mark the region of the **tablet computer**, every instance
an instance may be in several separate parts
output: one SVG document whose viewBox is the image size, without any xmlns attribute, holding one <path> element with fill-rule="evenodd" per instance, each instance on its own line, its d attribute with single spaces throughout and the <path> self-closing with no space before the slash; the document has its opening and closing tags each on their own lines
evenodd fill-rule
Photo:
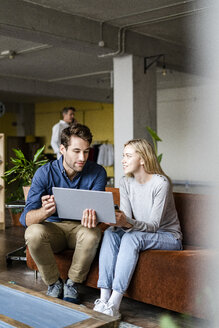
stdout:
<svg viewBox="0 0 219 328">
<path fill-rule="evenodd" d="M 56 203 L 57 211 L 59 218 L 73 220 L 81 220 L 84 209 L 93 209 L 96 211 L 97 221 L 99 222 L 112 223 L 116 223 L 114 204 L 112 192 L 100 191 L 86 190 L 56 187 L 52 187 L 52 189 Z"/>
</svg>

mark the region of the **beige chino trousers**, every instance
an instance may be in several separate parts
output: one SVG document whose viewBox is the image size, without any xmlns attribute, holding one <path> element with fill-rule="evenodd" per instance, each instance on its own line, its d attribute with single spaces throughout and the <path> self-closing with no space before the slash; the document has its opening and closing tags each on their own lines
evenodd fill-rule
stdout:
<svg viewBox="0 0 219 328">
<path fill-rule="evenodd" d="M 25 234 L 25 240 L 31 255 L 37 266 L 43 280 L 48 285 L 52 284 L 57 281 L 60 275 L 57 266 L 55 259 L 54 254 L 59 252 L 67 248 L 74 249 L 74 252 L 71 266 L 68 273 L 68 277 L 73 281 L 79 283 L 83 282 L 86 278 L 95 255 L 101 238 L 101 232 L 98 227 L 89 229 L 83 226 L 77 221 L 63 221 L 59 223 L 49 222 L 45 222 L 38 224 L 33 224 L 26 229 Z"/>
</svg>

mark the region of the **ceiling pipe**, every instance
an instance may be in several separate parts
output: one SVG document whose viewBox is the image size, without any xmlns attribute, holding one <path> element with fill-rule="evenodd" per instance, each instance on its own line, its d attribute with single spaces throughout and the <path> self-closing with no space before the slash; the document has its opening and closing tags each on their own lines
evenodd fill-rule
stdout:
<svg viewBox="0 0 219 328">
<path fill-rule="evenodd" d="M 124 25 L 121 27 L 119 27 L 118 38 L 118 50 L 114 52 L 103 54 L 98 55 L 99 58 L 103 58 L 105 57 L 123 55 L 125 52 L 125 41 L 126 33 L 127 29 L 133 28 L 144 24 L 149 24 L 158 22 L 171 20 L 177 17 L 184 17 L 203 10 L 208 8 L 210 7 L 204 7 L 202 8 L 185 11 L 181 13 L 174 14 L 165 16 L 159 18 L 148 20 L 143 21 L 136 23 Z M 182 1 L 182 2 L 169 5 L 160 7 L 153 9 L 133 14 L 132 15 L 122 16 L 123 19 L 124 18 L 136 15 L 168 8 L 171 7 L 187 3 L 193 2 L 196 0 L 191 0 L 187 1 Z M 99 42 L 99 46 L 104 47 L 103 32 L 103 24 L 107 22 L 114 21 L 112 20 L 107 20 L 109 21 L 102 22 L 100 27 L 101 29 L 101 41 Z M 121 18 L 121 17 L 118 17 L 113 20 L 115 20 Z"/>
<path fill-rule="evenodd" d="M 183 17 L 188 16 L 200 11 L 202 11 L 209 8 L 210 7 L 204 7 L 202 8 L 196 9 L 182 12 L 182 13 L 173 14 L 161 17 L 154 19 L 143 21 L 136 23 L 128 25 L 123 26 L 123 27 L 128 28 L 133 28 L 143 24 L 145 25 L 149 24 L 154 23 L 171 20 L 180 17 L 180 18 Z"/>
<path fill-rule="evenodd" d="M 16 54 L 22 54 L 29 53 L 42 50 L 52 48 L 53 46 L 46 44 L 38 46 L 25 49 L 21 50 L 16 52 Z"/>
<path fill-rule="evenodd" d="M 68 80 L 80 78 L 91 76 L 95 76 L 105 74 L 111 74 L 112 71 L 111 71 L 107 70 L 109 71 L 104 71 L 94 72 L 82 74 L 76 75 L 65 77 L 53 79 L 47 80 L 47 82 L 55 82 Z"/>
<path fill-rule="evenodd" d="M 163 6 L 157 7 L 152 9 L 148 9 L 143 11 L 137 12 L 127 15 L 119 16 L 115 18 L 102 22 L 102 23 L 106 23 L 113 22 L 115 20 L 126 18 L 128 18 L 132 16 L 135 16 L 140 15 L 145 13 L 149 13 L 163 9 L 165 9 L 169 8 L 183 5 L 188 4 L 193 2 L 197 2 L 197 0 L 185 0 L 180 2 L 179 2 Z"/>
<path fill-rule="evenodd" d="M 117 51 L 105 54 L 101 54 L 97 56 L 100 58 L 102 58 L 112 56 L 116 56 L 120 54 L 122 50 L 121 47 L 121 39 L 123 36 L 123 32 L 122 34 L 123 28 L 119 28 L 118 35 L 118 49 Z M 104 44 L 103 37 L 99 43 L 99 47 L 101 43 L 101 48 L 103 43 L 103 47 L 104 45 Z M 103 27 L 104 21 L 103 23 L 102 21 L 101 26 L 102 31 L 103 31 Z M 100 34 L 103 35 L 103 32 Z"/>
</svg>

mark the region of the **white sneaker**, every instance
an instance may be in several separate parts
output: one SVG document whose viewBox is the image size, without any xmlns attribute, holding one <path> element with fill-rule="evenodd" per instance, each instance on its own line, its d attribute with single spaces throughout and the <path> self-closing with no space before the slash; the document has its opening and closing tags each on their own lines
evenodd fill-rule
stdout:
<svg viewBox="0 0 219 328">
<path fill-rule="evenodd" d="M 107 303 L 100 299 L 97 299 L 94 303 L 95 306 L 94 306 L 93 310 L 99 312 L 103 313 L 103 311 L 104 311 L 107 304 Z"/>
<path fill-rule="evenodd" d="M 118 319 L 121 319 L 121 315 L 119 311 L 115 308 L 114 304 L 107 303 L 103 312 L 101 312 L 107 315 L 112 316 Z"/>
</svg>

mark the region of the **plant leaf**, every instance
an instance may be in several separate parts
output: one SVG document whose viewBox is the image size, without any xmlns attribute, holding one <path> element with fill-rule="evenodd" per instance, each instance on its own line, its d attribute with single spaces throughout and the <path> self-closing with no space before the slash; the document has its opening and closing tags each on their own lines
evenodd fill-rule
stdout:
<svg viewBox="0 0 219 328">
<path fill-rule="evenodd" d="M 44 146 L 37 150 L 36 154 L 34 156 L 33 162 L 35 163 L 42 154 L 45 148 L 45 144 Z"/>
<path fill-rule="evenodd" d="M 41 160 L 34 163 L 36 164 L 34 165 L 41 166 L 47 163 L 49 161 L 46 159 L 45 160 Z"/>
<path fill-rule="evenodd" d="M 13 167 L 7 171 L 6 170 L 4 176 L 8 176 L 16 172 L 19 167 L 20 166 L 15 166 Z"/>
<path fill-rule="evenodd" d="M 150 134 L 152 138 L 154 138 L 155 141 L 162 141 L 162 139 L 160 139 L 160 138 L 154 130 L 147 126 L 146 128 Z"/>
<path fill-rule="evenodd" d="M 9 181 L 6 183 L 10 184 L 18 179 L 16 178 L 18 177 L 15 177 L 13 178 Z"/>
<path fill-rule="evenodd" d="M 162 159 L 163 154 L 161 154 L 157 156 L 157 159 L 159 163 L 159 165 Z"/>
<path fill-rule="evenodd" d="M 19 164 L 17 165 L 22 164 L 22 160 L 20 159 L 10 157 L 11 162 L 14 164 Z"/>
<path fill-rule="evenodd" d="M 20 149 L 14 149 L 13 147 L 12 151 L 13 150 L 17 157 L 17 158 L 21 159 L 25 159 L 25 157 L 23 153 Z"/>
</svg>

